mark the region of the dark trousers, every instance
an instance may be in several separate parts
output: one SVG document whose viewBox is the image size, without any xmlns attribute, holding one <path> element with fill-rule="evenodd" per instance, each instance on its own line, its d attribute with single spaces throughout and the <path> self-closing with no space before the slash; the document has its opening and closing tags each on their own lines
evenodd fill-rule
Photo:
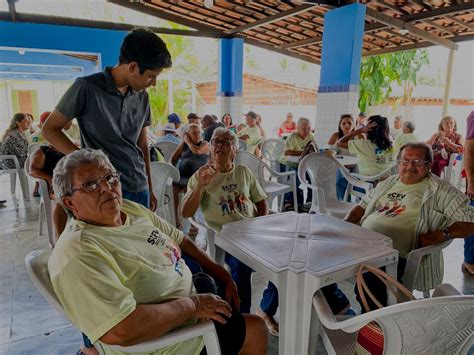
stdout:
<svg viewBox="0 0 474 355">
<path fill-rule="evenodd" d="M 464 261 L 469 264 L 474 264 L 474 234 L 469 237 L 464 239 Z M 474 206 L 474 200 L 471 200 L 471 206 Z"/>
<path fill-rule="evenodd" d="M 385 284 L 381 281 L 372 273 L 367 272 L 363 274 L 363 276 L 367 286 L 372 293 L 375 297 L 384 307 L 387 306 L 387 290 Z M 404 258 L 399 258 L 397 269 L 397 279 L 400 283 L 405 270 L 407 260 Z M 357 284 L 354 289 L 356 296 L 357 300 L 361 306 L 362 310 L 362 314 L 366 312 L 362 304 L 359 292 L 358 293 Z M 376 305 L 371 299 L 366 296 L 367 302 L 369 306 L 370 310 L 375 310 L 379 308 Z M 382 267 L 381 270 L 385 271 L 385 267 Z"/>
</svg>

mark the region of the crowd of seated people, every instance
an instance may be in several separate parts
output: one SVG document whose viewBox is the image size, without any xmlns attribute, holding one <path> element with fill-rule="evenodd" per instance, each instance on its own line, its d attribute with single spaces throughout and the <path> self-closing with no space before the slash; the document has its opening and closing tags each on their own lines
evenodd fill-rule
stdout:
<svg viewBox="0 0 474 355">
<path fill-rule="evenodd" d="M 277 336 L 280 328 L 275 318 L 278 307 L 278 289 L 269 281 L 255 315 L 251 315 L 251 277 L 253 270 L 229 253 L 224 256 L 231 273 L 212 260 L 178 229 L 152 213 L 155 205 L 149 166 L 147 128 L 151 123 L 149 102 L 144 90 L 155 83 L 162 69 L 171 67 L 171 56 L 155 34 L 139 28 L 125 37 L 118 66 L 76 81 L 44 123 L 44 137 L 52 146 L 42 146 L 31 157 L 30 174 L 47 180 L 54 189 L 54 198 L 62 207 L 63 219 L 55 224 L 59 237 L 48 265 L 51 281 L 67 316 L 103 351 L 113 353 L 109 346 L 116 344 L 126 346 L 157 338 L 173 329 L 205 320 L 214 320 L 223 354 L 265 354 L 267 349 L 267 330 Z M 412 122 L 397 118 L 391 130 L 388 118 L 378 115 L 368 116 L 362 111 L 355 121 L 350 114 L 341 115 L 337 131 L 327 141 L 338 153 L 357 156 L 359 173 L 363 175 L 375 175 L 396 164 L 399 173 L 379 182 L 346 217 L 347 221 L 389 236 L 400 255 L 398 278 L 403 275 L 407 255 L 414 249 L 443 242 L 452 238 L 466 238 L 466 251 L 463 267 L 467 272 L 474 273 L 472 237 L 474 233 L 473 207 L 468 206 L 473 194 L 472 150 L 473 128 L 468 129 L 466 149 L 468 196 L 437 177 L 449 161 L 450 154 L 463 152 L 463 139 L 457 132 L 455 119 L 447 116 L 441 120 L 439 130 L 428 142 L 433 148 L 417 141 Z M 185 126 L 176 112 L 168 115 L 162 139 L 180 144 L 170 160 L 179 168 L 181 179 L 174 187 L 175 208 L 186 218 L 192 217 L 200 208 L 209 227 L 219 232 L 226 223 L 269 214 L 265 193 L 248 167 L 233 163 L 240 141 L 245 142 L 247 151 L 258 156 L 265 137 L 261 116 L 250 110 L 245 116 L 245 124 L 237 124 L 227 112 L 222 116 L 189 114 Z M 289 112 L 278 133 L 285 137 L 283 155 L 279 160 L 285 170 L 297 170 L 298 163 L 288 157 L 299 157 L 314 139 L 309 118 L 300 117 L 295 124 Z M 22 166 L 26 159 L 31 118 L 24 114 L 16 114 L 3 138 L 0 153 L 17 155 Z M 436 252 L 423 260 L 420 282 L 425 288 L 439 283 L 443 269 L 442 255 Z M 322 289 L 334 314 L 353 314 L 349 300 L 335 283 Z M 63 129 L 76 117 L 83 132 L 84 149 L 65 141 Z M 120 95 L 136 96 L 139 106 L 126 100 L 130 132 L 114 123 L 122 108 L 117 102 Z M 197 338 L 173 345 L 164 350 L 172 353 L 199 353 L 203 347 L 202 338 Z M 145 55 L 149 61 L 134 57 L 134 47 L 145 39 L 139 48 L 160 48 Z M 386 303 L 385 288 L 375 279 L 367 279 L 382 301 Z M 304 206 L 302 189 L 297 189 L 298 206 L 290 206 L 291 196 L 285 196 L 285 208 Z M 98 114 L 108 123 L 96 132 L 92 127 Z M 107 108 L 104 112 L 87 111 L 84 107 Z M 80 96 L 98 98 L 93 102 L 85 102 Z M 97 137 L 105 133 L 108 139 L 99 142 Z M 186 192 L 182 202 L 178 202 L 179 192 Z M 131 113 L 140 111 L 139 122 Z M 306 203 L 313 197 L 308 190 Z M 112 85 L 114 90 L 101 90 Z"/>
</svg>

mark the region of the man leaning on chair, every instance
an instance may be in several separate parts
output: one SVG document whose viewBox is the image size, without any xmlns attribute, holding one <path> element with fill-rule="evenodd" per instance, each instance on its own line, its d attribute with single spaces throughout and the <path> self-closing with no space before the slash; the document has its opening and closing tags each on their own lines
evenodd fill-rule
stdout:
<svg viewBox="0 0 474 355">
<path fill-rule="evenodd" d="M 433 160 L 433 155 L 430 147 L 424 143 L 408 143 L 401 148 L 397 158 L 398 162 L 398 175 L 395 175 L 380 183 L 364 197 L 360 203 L 350 211 L 345 220 L 349 222 L 359 224 L 363 227 L 386 235 L 392 238 L 394 248 L 398 250 L 400 254 L 398 266 L 398 279 L 400 280 L 404 272 L 408 253 L 414 249 L 441 243 L 453 238 L 465 238 L 474 233 L 474 208 L 469 205 L 469 198 L 447 182 L 433 175 L 430 171 Z M 442 282 L 443 274 L 443 261 L 442 254 L 439 250 L 423 258 L 415 285 L 415 289 L 428 290 L 435 287 Z M 379 301 L 386 305 L 386 290 L 384 285 L 374 277 L 365 275 L 367 284 L 372 291 L 379 295 Z"/>
</svg>

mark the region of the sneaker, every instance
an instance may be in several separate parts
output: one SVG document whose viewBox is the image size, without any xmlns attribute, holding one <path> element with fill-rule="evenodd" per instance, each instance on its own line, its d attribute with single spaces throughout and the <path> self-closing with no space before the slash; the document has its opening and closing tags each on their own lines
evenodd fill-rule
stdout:
<svg viewBox="0 0 474 355">
<path fill-rule="evenodd" d="M 274 317 L 266 313 L 262 310 L 259 307 L 256 311 L 256 314 L 264 320 L 268 330 L 270 334 L 276 337 L 280 336 L 279 335 L 279 326 L 278 322 L 274 319 Z"/>
</svg>

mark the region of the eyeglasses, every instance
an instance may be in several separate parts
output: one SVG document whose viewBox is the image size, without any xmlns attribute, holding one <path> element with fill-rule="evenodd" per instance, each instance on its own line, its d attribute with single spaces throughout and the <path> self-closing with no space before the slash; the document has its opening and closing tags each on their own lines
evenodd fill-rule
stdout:
<svg viewBox="0 0 474 355">
<path fill-rule="evenodd" d="M 427 160 L 417 159 L 412 160 L 406 159 L 400 159 L 399 158 L 398 163 L 404 166 L 412 165 L 417 166 L 421 166 L 427 164 L 428 162 Z"/>
<path fill-rule="evenodd" d="M 216 146 L 220 144 L 224 146 L 230 146 L 232 144 L 232 140 L 228 139 L 221 140 L 213 138 L 210 142 L 212 146 Z"/>
<path fill-rule="evenodd" d="M 102 181 L 106 181 L 110 186 L 114 186 L 114 187 L 118 185 L 120 181 L 120 173 L 118 172 L 114 172 L 106 175 L 101 178 L 83 183 L 80 188 L 73 189 L 71 192 L 71 196 L 74 192 L 81 190 L 82 190 L 87 193 L 92 193 L 98 191 L 102 182 Z"/>
</svg>

